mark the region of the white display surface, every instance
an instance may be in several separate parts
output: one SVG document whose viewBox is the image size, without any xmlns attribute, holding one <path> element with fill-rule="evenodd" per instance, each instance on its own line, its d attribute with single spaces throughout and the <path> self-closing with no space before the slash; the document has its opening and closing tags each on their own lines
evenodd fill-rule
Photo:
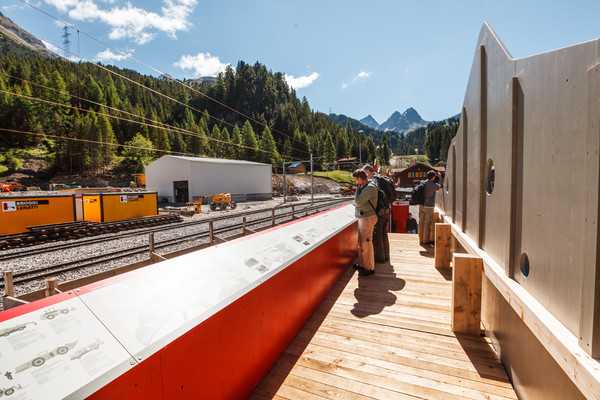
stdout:
<svg viewBox="0 0 600 400">
<path fill-rule="evenodd" d="M 11 319 L 0 324 L 0 389 L 5 397 L 21 400 L 28 399 L 63 399 L 87 384 L 115 369 L 136 362 L 85 305 L 79 298 L 73 297 L 54 306 L 39 310 Z"/>
<path fill-rule="evenodd" d="M 107 280 L 105 285 L 49 308 L 36 311 L 0 323 L 0 390 L 12 399 L 42 399 L 79 398 L 92 393 L 136 363 L 143 360 L 223 308 L 270 278 L 355 221 L 353 206 L 349 205 L 268 232 L 262 233 L 231 243 L 226 243 L 185 255 Z"/>
</svg>

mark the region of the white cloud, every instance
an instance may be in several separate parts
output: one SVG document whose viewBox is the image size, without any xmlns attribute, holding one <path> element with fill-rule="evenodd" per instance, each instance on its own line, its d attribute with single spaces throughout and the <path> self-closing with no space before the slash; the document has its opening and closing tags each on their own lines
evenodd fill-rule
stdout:
<svg viewBox="0 0 600 400">
<path fill-rule="evenodd" d="M 63 53 L 62 52 L 63 50 L 59 48 L 50 42 L 44 41 L 46 40 L 41 39 L 42 43 L 44 44 L 47 49 L 57 54 Z"/>
<path fill-rule="evenodd" d="M 372 72 L 360 71 L 349 83 L 343 82 L 342 83 L 342 89 L 344 89 L 358 82 L 359 81 L 363 81 L 370 77 L 371 73 Z"/>
<path fill-rule="evenodd" d="M 312 84 L 320 75 L 316 72 L 315 72 L 308 76 L 295 77 L 291 75 L 285 74 L 284 77 L 289 86 L 294 89 L 298 89 L 306 87 Z"/>
<path fill-rule="evenodd" d="M 109 49 L 107 49 L 99 53 L 98 53 L 94 59 L 94 61 L 97 61 L 105 63 L 112 61 L 120 61 L 127 58 L 131 56 L 134 50 L 125 51 L 121 53 L 115 53 Z"/>
<path fill-rule="evenodd" d="M 175 40 L 177 31 L 184 31 L 189 29 L 192 23 L 188 20 L 199 0 L 164 0 L 160 14 L 137 7 L 128 2 L 123 7 L 115 6 L 104 9 L 95 4 L 98 0 L 45 0 L 49 4 L 55 6 L 59 11 L 67 13 L 70 18 L 81 21 L 93 21 L 98 20 L 110 27 L 109 36 L 112 40 L 128 39 L 140 44 L 144 44 L 152 40 L 156 35 L 156 31 L 163 32 Z M 115 0 L 99 0 L 103 3 L 115 4 Z"/>
<path fill-rule="evenodd" d="M 52 52 L 60 56 L 64 57 L 64 58 L 73 62 L 79 62 L 80 58 L 75 55 L 67 53 L 62 49 L 50 42 L 40 39 L 46 48 Z"/>
<path fill-rule="evenodd" d="M 224 71 L 229 64 L 223 63 L 220 61 L 219 57 L 211 56 L 210 53 L 199 53 L 195 56 L 189 55 L 184 55 L 173 65 L 183 70 L 193 70 L 194 72 L 193 77 L 196 78 L 206 76 L 216 76 L 219 72 Z"/>
<path fill-rule="evenodd" d="M 46 3 L 52 5 L 62 12 L 66 12 L 71 8 L 76 6 L 79 1 L 80 0 L 45 0 Z"/>
</svg>

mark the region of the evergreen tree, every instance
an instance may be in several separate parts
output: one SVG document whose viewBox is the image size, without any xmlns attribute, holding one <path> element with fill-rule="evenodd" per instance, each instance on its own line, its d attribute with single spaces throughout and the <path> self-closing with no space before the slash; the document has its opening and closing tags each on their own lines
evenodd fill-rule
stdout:
<svg viewBox="0 0 600 400">
<path fill-rule="evenodd" d="M 115 135 L 109 120 L 106 116 L 100 115 L 97 119 L 97 126 L 100 133 L 100 137 L 102 142 L 107 143 L 116 143 Z M 114 159 L 116 147 L 108 144 L 103 144 L 100 148 L 101 167 L 105 170 L 111 165 Z"/>
<path fill-rule="evenodd" d="M 377 157 L 381 164 L 382 165 L 387 165 L 389 164 L 389 160 L 391 156 L 390 143 L 388 139 L 386 134 L 384 133 L 381 138 L 379 142 L 379 146 L 378 150 Z"/>
<path fill-rule="evenodd" d="M 152 161 L 152 150 L 152 142 L 144 137 L 139 133 L 137 133 L 132 140 L 125 143 L 126 146 L 132 146 L 130 147 L 125 147 L 122 154 L 123 158 L 121 165 L 124 170 L 134 173 L 143 173 L 146 165 Z"/>
<path fill-rule="evenodd" d="M 197 156 L 206 155 L 206 151 L 209 147 L 208 141 L 205 133 L 202 127 L 194 123 L 190 126 L 190 130 L 193 134 L 188 137 L 188 148 L 191 153 Z"/>
<path fill-rule="evenodd" d="M 243 159 L 243 155 L 245 154 L 244 149 L 238 146 L 230 146 L 231 156 L 234 159 Z M 241 145 L 242 143 L 242 138 L 241 133 L 237 125 L 235 125 L 232 134 L 231 142 L 236 145 Z"/>
<path fill-rule="evenodd" d="M 263 131 L 260 142 L 259 149 L 263 150 L 263 152 L 260 152 L 260 161 L 264 163 L 271 164 L 277 166 L 281 163 L 281 158 L 278 151 L 274 140 L 270 130 L 267 125 Z"/>
<path fill-rule="evenodd" d="M 323 155 L 325 164 L 326 164 L 330 166 L 334 164 L 337 159 L 336 150 L 332 140 L 331 136 L 328 131 L 325 138 L 324 145 L 324 146 L 322 154 Z"/>
<path fill-rule="evenodd" d="M 81 85 L 81 97 L 88 100 L 92 101 L 96 103 L 104 104 L 105 100 L 104 93 L 102 89 L 94 79 L 91 75 L 87 75 L 83 81 Z M 99 107 L 90 103 L 82 101 L 82 107 L 97 110 L 99 109 Z"/>
<path fill-rule="evenodd" d="M 362 146 L 362 155 L 363 163 L 368 163 L 372 164 L 376 157 L 376 151 L 373 136 L 368 135 L 366 139 Z"/>
<path fill-rule="evenodd" d="M 252 150 L 258 148 L 258 143 L 253 129 L 248 119 L 244 124 L 241 131 L 242 143 L 246 148 L 242 149 L 244 153 L 243 159 L 250 161 L 257 161 L 258 158 L 256 150 Z"/>
<path fill-rule="evenodd" d="M 221 139 L 224 143 L 222 145 L 223 152 L 222 157 L 228 159 L 234 158 L 232 155 L 232 147 L 230 144 L 226 144 L 231 142 L 230 134 L 229 133 L 227 127 L 224 127 L 221 131 Z"/>
<path fill-rule="evenodd" d="M 212 131 L 211 136 L 214 140 L 211 141 L 211 147 L 213 150 L 213 152 L 217 158 L 222 158 L 223 156 L 225 144 L 220 142 L 222 141 L 221 134 L 219 127 L 218 127 L 216 123 L 213 127 Z"/>
<path fill-rule="evenodd" d="M 291 141 L 289 137 L 286 137 L 284 141 L 284 143 L 282 147 L 282 152 L 280 153 L 288 157 L 292 155 L 292 146 Z"/>
</svg>

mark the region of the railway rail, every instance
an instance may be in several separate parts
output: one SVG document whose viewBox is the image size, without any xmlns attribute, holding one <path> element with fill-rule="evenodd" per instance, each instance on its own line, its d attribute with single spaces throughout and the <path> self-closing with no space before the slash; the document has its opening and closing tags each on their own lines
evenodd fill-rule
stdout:
<svg viewBox="0 0 600 400">
<path fill-rule="evenodd" d="M 26 246 L 31 246 L 51 241 L 55 241 L 75 239 L 132 229 L 143 227 L 153 226 L 177 222 L 182 220 L 181 216 L 173 214 L 163 215 L 145 217 L 126 220 L 99 223 L 87 221 L 81 221 L 65 223 L 27 227 L 28 232 L 5 235 L 0 235 L 0 250 L 4 250 Z"/>
<path fill-rule="evenodd" d="M 105 242 L 117 239 L 122 238 L 151 233 L 155 233 L 171 229 L 175 229 L 197 225 L 207 224 L 207 220 L 200 220 L 183 222 L 179 215 L 170 222 L 166 222 L 162 225 L 149 228 L 140 228 L 136 231 L 134 226 L 126 232 L 108 236 L 97 237 L 80 239 L 75 242 L 63 243 L 55 243 L 51 246 L 51 251 L 56 251 L 87 245 Z M 50 248 L 48 247 L 25 247 L 17 250 L 2 254 L 1 257 L 3 261 L 20 258 L 46 253 Z M 267 212 L 263 209 L 232 215 L 224 215 L 210 219 L 215 222 L 225 220 L 244 215 L 249 216 Z M 339 199 L 322 199 L 313 201 L 315 204 L 348 201 Z M 286 208 L 291 208 L 293 205 L 285 205 L 274 208 L 280 210 Z M 294 207 L 303 206 L 310 203 L 298 203 Z"/>
<path fill-rule="evenodd" d="M 344 202 L 348 202 L 348 199 L 321 200 L 315 205 L 308 204 L 302 210 L 294 210 L 293 205 L 260 210 L 229 216 L 224 216 L 207 220 L 179 223 L 161 227 L 101 238 L 81 240 L 76 243 L 66 244 L 60 248 L 66 248 L 113 240 L 130 236 L 142 235 L 181 228 L 183 226 L 206 224 L 207 228 L 192 237 L 188 235 L 173 238 L 154 243 L 154 249 L 164 249 L 172 246 L 209 239 L 213 235 L 230 233 L 243 229 L 239 222 L 229 224 L 215 229 L 210 229 L 213 222 L 226 219 L 239 218 L 271 212 L 271 216 L 262 216 L 245 222 L 245 227 L 251 227 L 264 225 L 271 226 L 278 222 L 284 222 L 292 219 L 300 213 L 305 213 L 305 215 L 334 207 Z M 67 262 L 36 268 L 13 274 L 13 285 L 20 285 L 59 275 L 71 271 L 83 269 L 99 264 L 150 252 L 150 244 L 143 244 Z M 13 258 L 24 257 L 49 251 L 50 247 L 29 251 L 7 254 Z M 0 287 L 4 289 L 4 278 L 0 282 Z M 52 251 L 58 250 L 56 246 L 51 246 Z M 284 208 L 292 208 L 288 211 L 284 211 Z"/>
</svg>

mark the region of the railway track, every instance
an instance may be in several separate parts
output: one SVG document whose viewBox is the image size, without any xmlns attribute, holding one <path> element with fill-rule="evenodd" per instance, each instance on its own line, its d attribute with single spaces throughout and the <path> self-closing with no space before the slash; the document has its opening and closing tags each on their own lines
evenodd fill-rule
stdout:
<svg viewBox="0 0 600 400">
<path fill-rule="evenodd" d="M 0 250 L 4 250 L 26 246 L 31 246 L 51 241 L 61 241 L 81 238 L 143 227 L 153 226 L 172 223 L 183 220 L 180 215 L 169 214 L 171 215 L 161 215 L 118 221 L 100 223 L 87 221 L 80 221 L 60 224 L 44 225 L 28 227 L 28 232 L 0 236 Z"/>
<path fill-rule="evenodd" d="M 108 236 L 80 239 L 75 242 L 65 243 L 55 243 L 51 246 L 31 248 L 27 247 L 0 255 L 3 261 L 12 259 L 16 259 L 45 253 L 49 250 L 56 251 L 77 247 L 111 241 L 117 239 L 130 237 L 135 235 L 139 235 L 162 232 L 162 231 L 198 225 L 207 224 L 208 220 L 182 222 L 179 216 L 176 220 L 159 226 L 148 228 L 143 228 L 134 231 L 135 227 L 130 229 L 126 232 Z M 334 202 L 335 203 L 342 202 L 348 200 L 334 199 L 314 200 L 315 204 Z M 215 222 L 236 217 L 237 215 L 226 215 L 210 219 Z M 256 210 L 239 214 L 239 216 L 245 215 L 248 216 L 267 212 L 264 210 Z M 279 210 L 292 207 L 292 205 L 278 206 Z M 301 203 L 293 205 L 296 207 L 301 206 L 305 206 L 310 203 Z M 302 209 L 297 211 L 302 213 Z"/>
<path fill-rule="evenodd" d="M 13 274 L 13 284 L 18 285 L 52 277 L 63 273 L 86 268 L 96 265 L 149 252 L 149 244 L 144 244 L 101 254 L 81 259 L 33 269 Z M 179 228 L 184 224 L 188 226 L 193 225 L 206 224 L 207 228 L 190 239 L 188 235 L 165 240 L 154 244 L 154 249 L 163 249 L 188 242 L 195 242 L 210 238 L 210 232 L 207 226 L 213 221 L 266 213 L 271 210 L 266 210 L 259 210 L 234 216 L 225 216 L 209 220 L 197 221 L 190 223 L 181 223 L 171 226 L 114 236 L 97 241 L 86 241 L 70 244 L 69 247 L 80 246 L 92 243 L 113 240 L 128 236 L 141 235 Z M 326 200 L 312 206 L 308 205 L 301 210 L 291 211 L 284 211 L 277 214 L 273 211 L 270 216 L 260 217 L 246 222 L 246 228 L 278 221 L 283 222 L 291 220 L 292 214 L 295 218 L 299 213 L 309 214 L 328 209 L 348 201 L 347 199 L 336 199 L 334 200 Z M 213 235 L 230 233 L 243 228 L 239 223 L 233 223 L 213 230 Z M 48 251 L 48 247 L 43 249 L 36 249 L 36 254 Z M 0 287 L 4 288 L 4 279 L 0 283 Z M 55 251 L 57 247 L 53 246 L 50 250 Z M 24 257 L 24 251 L 20 257 Z M 27 256 L 32 255 L 30 251 Z"/>
</svg>

